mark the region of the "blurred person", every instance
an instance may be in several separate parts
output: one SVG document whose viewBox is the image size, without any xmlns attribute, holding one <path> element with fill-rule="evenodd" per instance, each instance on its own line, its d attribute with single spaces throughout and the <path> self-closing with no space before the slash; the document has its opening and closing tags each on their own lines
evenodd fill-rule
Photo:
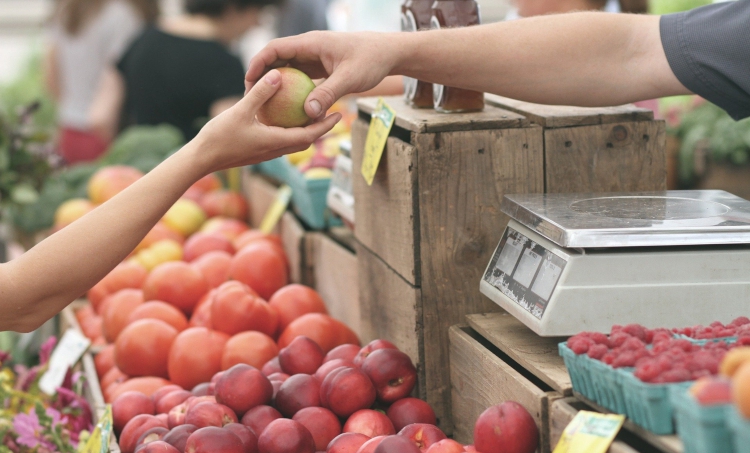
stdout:
<svg viewBox="0 0 750 453">
<path fill-rule="evenodd" d="M 278 28 L 278 33 L 279 37 L 293 36 L 311 31 L 328 29 L 328 24 L 326 14 L 328 7 L 332 0 L 286 0 L 281 10 Z"/>
<path fill-rule="evenodd" d="M 145 125 L 170 124 L 180 129 L 187 141 L 195 137 L 206 120 L 217 115 L 236 103 L 244 93 L 244 68 L 240 59 L 229 50 L 229 46 L 258 23 L 262 7 L 277 3 L 273 0 L 185 0 L 186 14 L 164 19 L 156 26 L 147 28 L 132 44 L 117 64 L 107 70 L 90 113 L 92 122 L 100 133 L 111 138 L 120 128 L 132 125 Z"/>
<path fill-rule="evenodd" d="M 93 160 L 104 152 L 108 144 L 107 139 L 94 132 L 88 114 L 99 82 L 106 67 L 119 59 L 126 48 L 147 23 L 153 22 L 158 14 L 157 0 L 58 0 L 51 22 L 44 65 L 45 81 L 48 89 L 58 104 L 58 117 L 60 128 L 58 151 L 67 163 Z"/>
</svg>

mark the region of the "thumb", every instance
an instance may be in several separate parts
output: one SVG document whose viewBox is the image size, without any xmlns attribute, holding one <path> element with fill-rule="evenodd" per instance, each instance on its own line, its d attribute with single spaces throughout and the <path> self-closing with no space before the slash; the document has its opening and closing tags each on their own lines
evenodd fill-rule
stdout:
<svg viewBox="0 0 750 453">
<path fill-rule="evenodd" d="M 281 75 L 278 70 L 271 70 L 261 79 L 257 81 L 242 99 L 240 102 L 245 110 L 254 116 L 258 109 L 276 93 L 280 87 L 281 83 Z"/>
<path fill-rule="evenodd" d="M 342 71 L 339 70 L 326 79 L 311 92 L 306 101 L 305 106 L 305 111 L 310 118 L 317 119 L 324 113 L 333 106 L 336 101 L 343 96 L 354 92 L 351 80 L 353 78 L 343 76 Z"/>
</svg>

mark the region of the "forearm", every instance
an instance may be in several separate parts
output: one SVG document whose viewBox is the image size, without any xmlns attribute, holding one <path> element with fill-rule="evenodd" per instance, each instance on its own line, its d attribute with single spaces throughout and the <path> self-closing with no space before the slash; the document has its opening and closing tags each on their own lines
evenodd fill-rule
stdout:
<svg viewBox="0 0 750 453">
<path fill-rule="evenodd" d="M 0 310 L 8 315 L 0 316 L 0 330 L 31 330 L 57 313 L 96 283 L 129 254 L 145 235 L 172 205 L 196 180 L 212 170 L 209 163 L 200 158 L 199 144 L 194 140 L 169 159 L 112 199 L 72 224 L 51 236 L 14 261 L 1 265 L 4 269 L 0 273 Z"/>
<path fill-rule="evenodd" d="M 467 28 L 393 35 L 394 47 L 398 49 L 398 58 L 391 74 L 402 74 L 432 82 L 478 90 L 536 103 L 594 106 L 613 105 L 671 95 L 687 93 L 670 69 L 662 48 L 659 32 L 659 17 L 601 13 L 574 13 L 564 15 L 548 16 Z"/>
</svg>

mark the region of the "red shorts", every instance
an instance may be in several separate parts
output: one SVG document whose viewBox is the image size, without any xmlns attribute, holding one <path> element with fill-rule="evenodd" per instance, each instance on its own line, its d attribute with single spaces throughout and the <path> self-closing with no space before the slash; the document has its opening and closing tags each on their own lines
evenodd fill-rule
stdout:
<svg viewBox="0 0 750 453">
<path fill-rule="evenodd" d="M 109 145 L 107 141 L 95 134 L 91 132 L 68 128 L 62 128 L 60 131 L 60 137 L 58 145 L 58 152 L 68 165 L 80 162 L 86 162 L 95 160 L 105 152 Z"/>
</svg>

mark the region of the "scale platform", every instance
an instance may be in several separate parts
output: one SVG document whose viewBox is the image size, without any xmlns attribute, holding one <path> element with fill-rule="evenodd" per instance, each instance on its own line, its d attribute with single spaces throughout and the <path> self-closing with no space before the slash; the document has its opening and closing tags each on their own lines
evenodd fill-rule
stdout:
<svg viewBox="0 0 750 453">
<path fill-rule="evenodd" d="M 730 321 L 737 316 L 750 316 L 750 202 L 723 191 L 665 191 L 661 192 L 590 194 L 529 194 L 505 196 L 500 209 L 511 218 L 481 280 L 480 291 L 542 336 L 567 336 L 583 331 L 609 332 L 613 324 L 637 323 L 650 327 L 679 327 Z"/>
</svg>

